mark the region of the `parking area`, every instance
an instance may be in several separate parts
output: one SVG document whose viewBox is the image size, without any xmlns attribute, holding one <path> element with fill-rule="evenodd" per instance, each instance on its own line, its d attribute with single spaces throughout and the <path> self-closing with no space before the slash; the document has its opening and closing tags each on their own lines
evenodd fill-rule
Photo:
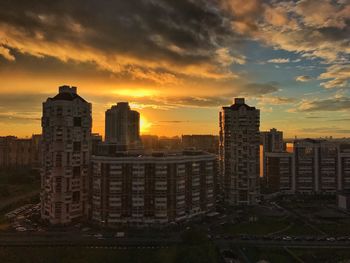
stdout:
<svg viewBox="0 0 350 263">
<path fill-rule="evenodd" d="M 40 227 L 38 222 L 40 218 L 40 204 L 27 204 L 25 205 L 20 207 L 6 214 L 5 213 L 5 217 L 10 223 L 10 229 L 20 232 L 33 231 L 42 231 L 44 230 Z"/>
</svg>

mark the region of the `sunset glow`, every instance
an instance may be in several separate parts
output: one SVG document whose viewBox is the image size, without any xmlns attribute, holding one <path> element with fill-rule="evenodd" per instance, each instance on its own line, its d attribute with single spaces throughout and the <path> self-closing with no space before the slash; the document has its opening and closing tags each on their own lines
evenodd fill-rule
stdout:
<svg viewBox="0 0 350 263">
<path fill-rule="evenodd" d="M 133 1 L 116 1 L 105 6 L 94 1 L 54 2 L 46 5 L 40 1 L 29 4 L 16 5 L 16 1 L 3 1 L 0 7 L 0 34 L 0 135 L 12 134 L 22 137 L 41 132 L 40 122 L 43 100 L 57 93 L 57 87 L 64 84 L 77 86 L 80 95 L 93 104 L 93 131 L 104 134 L 104 110 L 119 101 L 127 101 L 143 115 L 142 132 L 170 136 L 196 132 L 218 134 L 218 113 L 222 105 L 231 105 L 233 97 L 245 97 L 248 103 L 261 109 L 261 131 L 274 127 L 284 131 L 286 137 L 348 136 L 350 129 L 349 114 L 350 104 L 349 77 L 350 30 L 349 23 L 350 9 L 347 1 L 316 0 L 283 1 L 229 0 L 207 1 L 159 1 Z"/>
<path fill-rule="evenodd" d="M 140 130 L 141 134 L 144 134 L 149 133 L 152 126 L 152 123 L 147 120 L 144 116 L 141 116 L 140 119 Z"/>
</svg>

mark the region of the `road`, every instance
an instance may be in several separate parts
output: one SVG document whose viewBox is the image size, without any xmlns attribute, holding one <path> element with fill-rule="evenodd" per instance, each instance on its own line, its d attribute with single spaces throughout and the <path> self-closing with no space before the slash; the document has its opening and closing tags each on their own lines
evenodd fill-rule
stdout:
<svg viewBox="0 0 350 263">
<path fill-rule="evenodd" d="M 31 233 L 28 232 L 24 233 L 0 233 L 0 247 L 83 247 L 116 248 L 125 249 L 126 247 L 143 248 L 153 248 L 166 247 L 178 244 L 181 244 L 182 240 L 178 238 L 125 238 L 103 237 L 97 237 L 93 235 L 72 233 L 53 233 L 49 232 L 37 233 L 39 232 Z M 350 248 L 350 240 L 340 241 L 320 241 L 292 240 L 288 241 L 280 240 L 261 240 L 263 239 L 245 240 L 238 238 L 222 239 L 217 239 L 212 241 L 220 248 L 228 247 L 233 244 L 237 246 L 268 247 L 285 247 L 312 248 Z"/>
</svg>

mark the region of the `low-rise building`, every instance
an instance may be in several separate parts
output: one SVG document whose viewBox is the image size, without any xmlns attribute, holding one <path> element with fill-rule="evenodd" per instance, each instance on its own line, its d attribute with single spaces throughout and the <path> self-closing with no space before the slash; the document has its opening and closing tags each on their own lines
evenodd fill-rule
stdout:
<svg viewBox="0 0 350 263">
<path fill-rule="evenodd" d="M 346 142 L 308 139 L 294 141 L 294 152 L 268 153 L 265 154 L 264 165 L 266 168 L 266 175 L 267 185 L 270 190 L 293 193 L 312 194 L 334 194 L 340 191 L 346 191 L 350 190 L 350 144 Z"/>
<path fill-rule="evenodd" d="M 350 209 L 350 192 L 348 191 L 343 191 L 345 192 L 340 192 L 337 196 L 337 202 L 338 208 L 342 210 L 349 211 Z"/>
<path fill-rule="evenodd" d="M 40 145 L 41 141 L 41 135 L 32 135 L 32 138 L 18 138 L 14 136 L 10 136 L 0 137 L 0 168 L 26 167 L 38 168 L 41 164 L 41 149 Z"/>
<path fill-rule="evenodd" d="M 174 153 L 134 154 L 123 152 L 105 155 L 93 155 L 92 160 L 93 169 L 92 190 L 92 221 L 105 226 L 111 226 L 123 223 L 138 224 L 169 223 L 183 220 L 214 210 L 215 202 L 216 156 L 211 154 L 195 151 L 187 151 L 180 153 Z"/>
<path fill-rule="evenodd" d="M 294 183 L 294 158 L 293 153 L 283 152 L 275 152 L 277 153 L 269 152 L 271 153 L 266 153 L 265 157 L 266 175 L 266 180 L 269 190 L 273 192 L 279 192 L 277 191 L 288 193 L 292 192 L 293 187 Z"/>
<path fill-rule="evenodd" d="M 192 148 L 212 153 L 218 154 L 219 142 L 219 137 L 214 135 L 182 135 L 181 141 L 183 149 L 184 148 Z"/>
</svg>

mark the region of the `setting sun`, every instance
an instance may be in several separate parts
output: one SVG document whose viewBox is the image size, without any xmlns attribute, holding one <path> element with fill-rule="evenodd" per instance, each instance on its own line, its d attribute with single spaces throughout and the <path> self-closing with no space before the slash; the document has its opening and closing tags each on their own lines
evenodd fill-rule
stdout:
<svg viewBox="0 0 350 263">
<path fill-rule="evenodd" d="M 140 119 L 140 132 L 144 134 L 145 133 L 149 132 L 152 125 L 152 123 L 147 120 L 144 116 L 141 116 Z"/>
</svg>

